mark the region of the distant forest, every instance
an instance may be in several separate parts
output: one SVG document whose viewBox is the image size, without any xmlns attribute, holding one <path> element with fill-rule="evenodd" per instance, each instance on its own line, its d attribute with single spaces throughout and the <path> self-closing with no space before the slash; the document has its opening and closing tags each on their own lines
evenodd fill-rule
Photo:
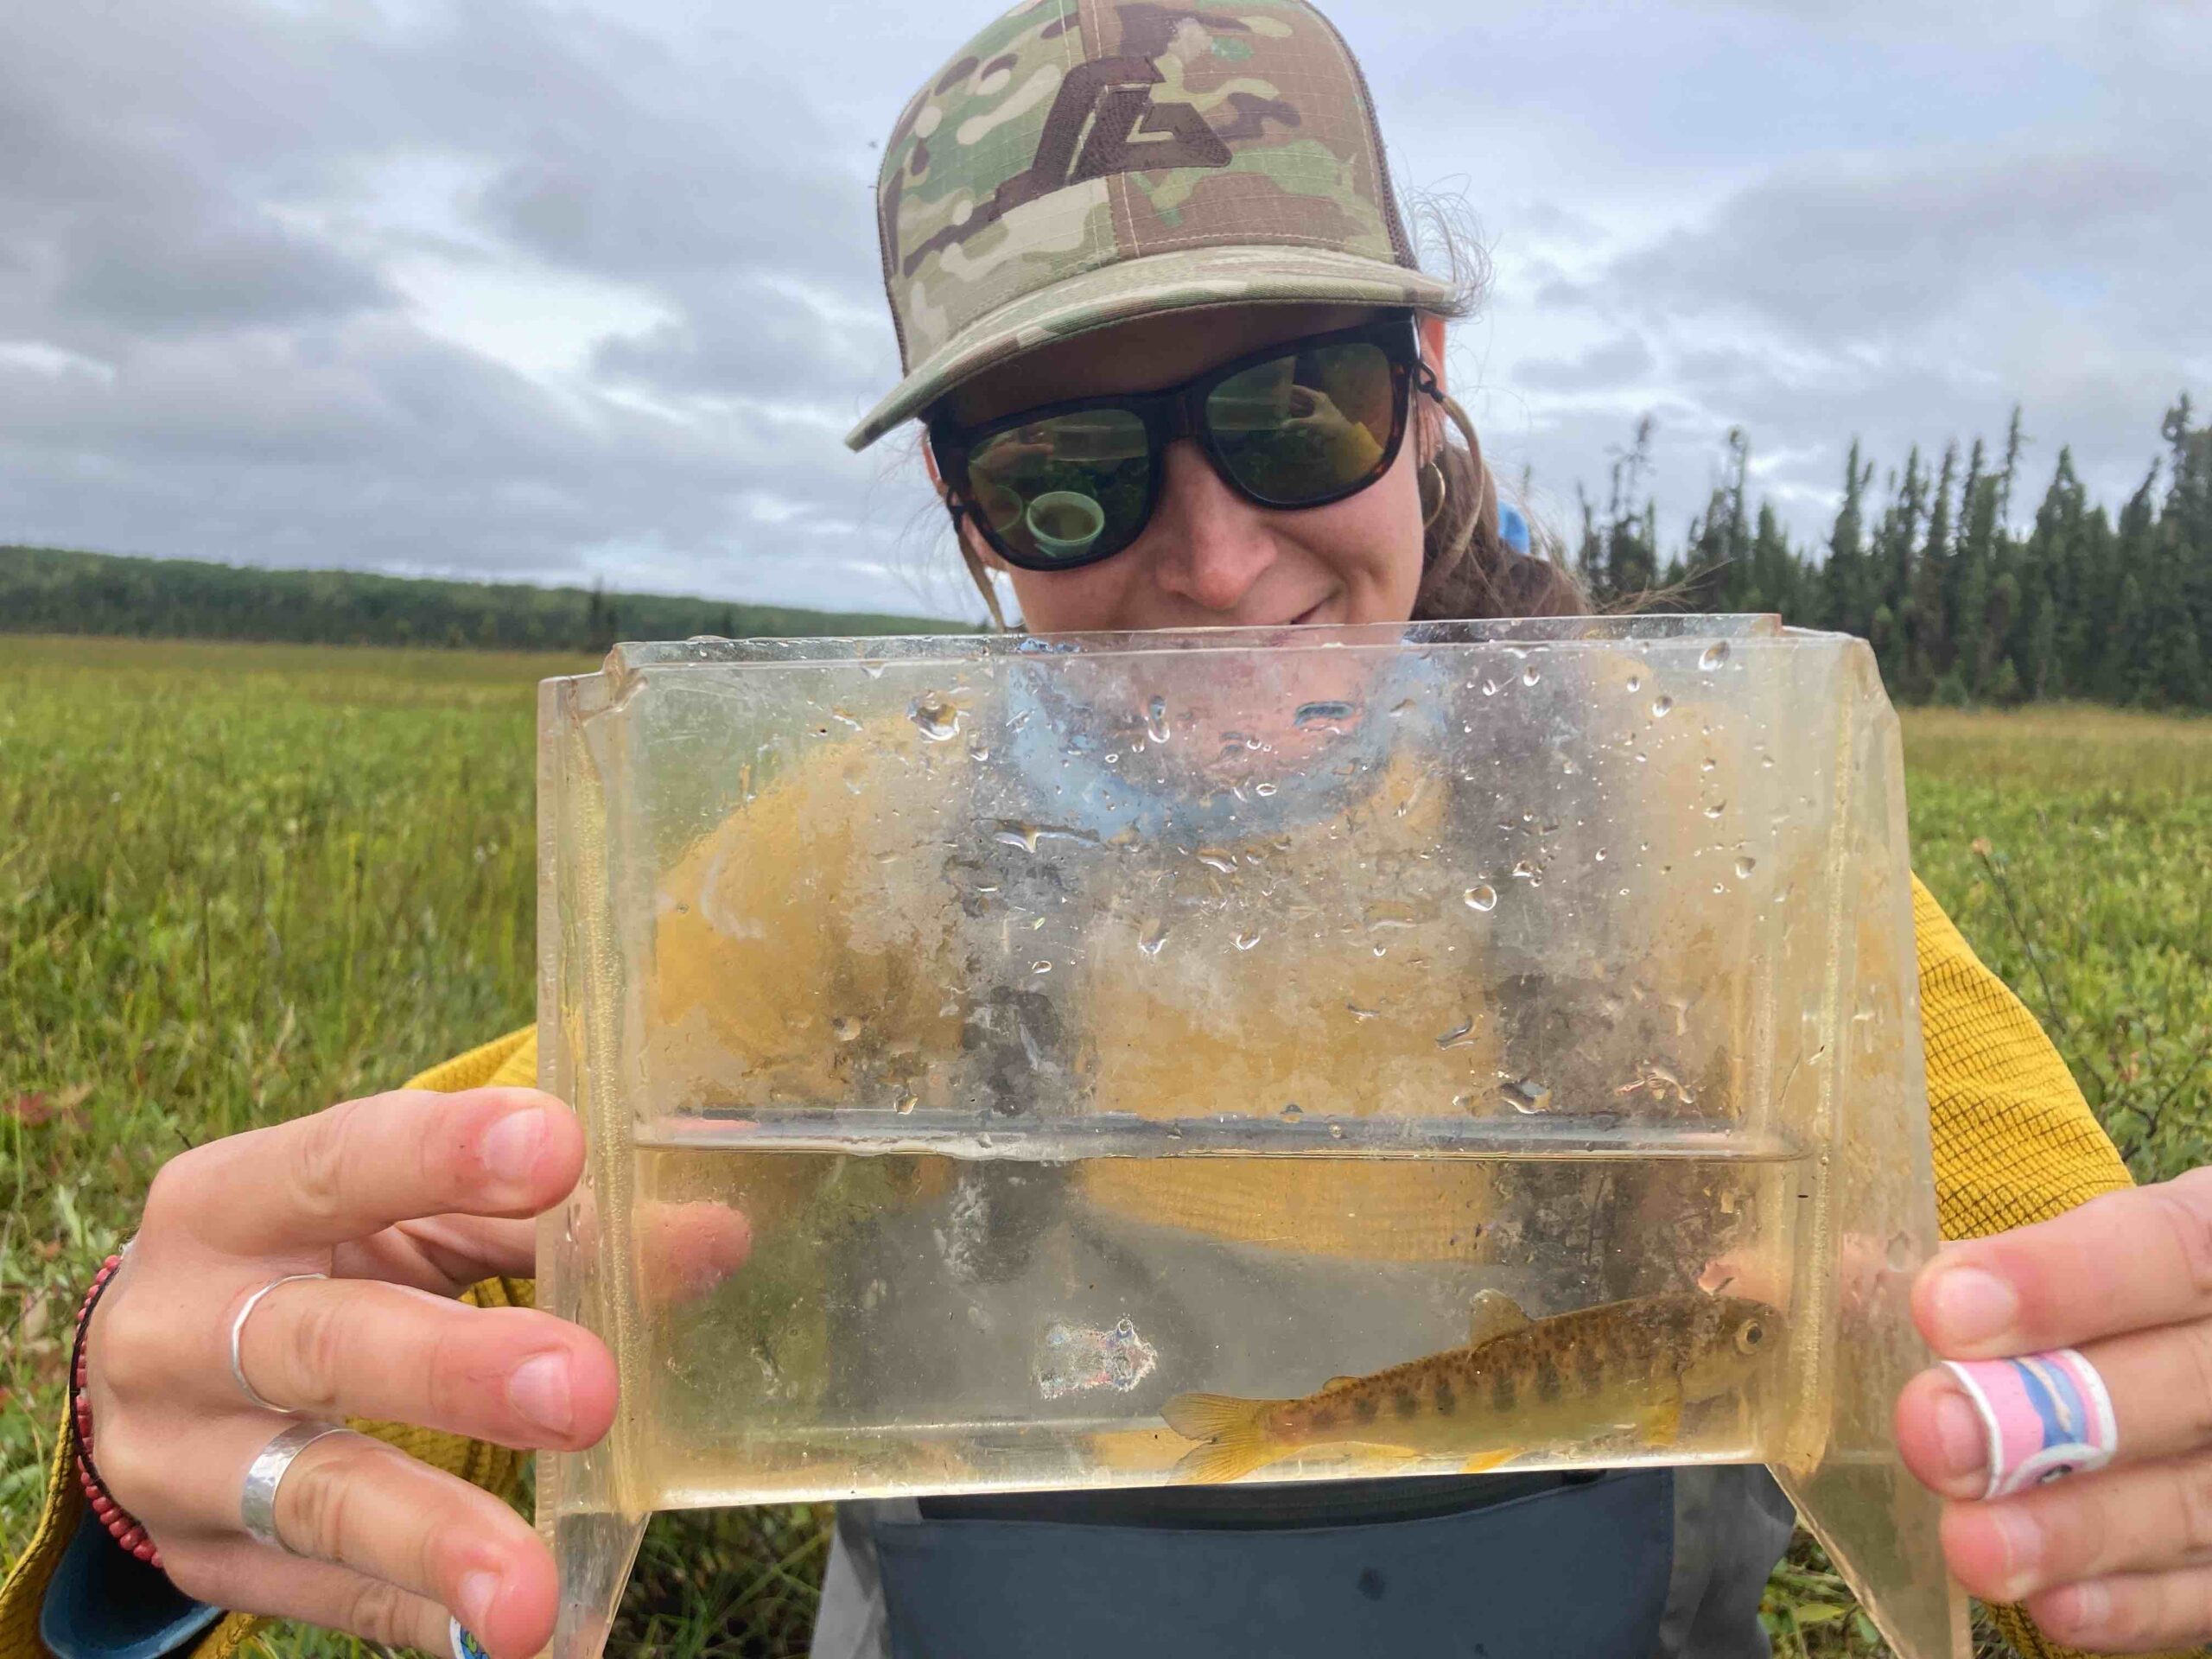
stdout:
<svg viewBox="0 0 2212 1659">
<path fill-rule="evenodd" d="M 0 545 L 0 632 L 601 652 L 617 639 L 661 640 L 694 637 L 831 636 L 944 632 L 959 626 L 938 620 L 778 607 L 590 589 L 402 578 L 337 570 L 286 570 Z"/>
<path fill-rule="evenodd" d="M 2024 440 L 2017 409 L 1999 454 L 1977 438 L 1963 456 L 1955 442 L 1933 466 L 1917 448 L 1881 480 L 1854 440 L 1843 473 L 1841 501 L 1825 547 L 1794 546 L 1770 502 L 1748 500 L 1751 443 L 1740 429 L 1729 434 L 1726 479 L 1673 546 L 1664 546 L 1648 482 L 1653 425 L 1648 416 L 1613 465 L 1604 504 L 1579 490 L 1580 524 L 1551 548 L 1606 605 L 1638 601 L 1700 612 L 1777 612 L 1791 623 L 1857 634 L 1872 642 L 1891 696 L 1901 702 L 2012 702 L 2056 697 L 2186 709 L 2212 707 L 2212 428 L 2196 426 L 2185 395 L 2164 416 L 2164 449 L 2115 515 L 2091 499 L 2064 448 L 2029 529 L 2012 528 Z M 617 639 L 953 632 L 961 626 L 938 620 L 794 609 L 578 588 L 409 579 L 340 571 L 290 571 L 0 545 L 0 631 L 598 652 Z"/>
<path fill-rule="evenodd" d="M 2089 498 L 2065 448 L 2026 532 L 2009 529 L 2024 440 L 2017 408 L 2000 454 L 1992 455 L 1978 437 L 1962 459 L 1955 442 L 1933 467 L 1917 448 L 1875 488 L 1875 467 L 1853 442 L 1843 475 L 1841 501 L 1825 549 L 1793 548 L 1770 502 L 1746 503 L 1750 443 L 1740 429 L 1730 433 L 1727 478 L 1673 550 L 1662 550 L 1656 506 L 1645 491 L 1652 427 L 1648 416 L 1613 467 L 1605 505 L 1580 492 L 1580 535 L 1557 549 L 1602 601 L 1651 596 L 1669 607 L 1702 612 L 1777 612 L 1791 623 L 1861 635 L 1874 646 L 1890 695 L 1899 702 L 2006 702 L 2057 697 L 2183 709 L 2212 707 L 2212 674 L 2203 653 L 2212 644 L 2212 429 L 2196 426 L 2186 395 L 2165 413 L 2161 429 L 2166 446 L 2115 516 Z"/>
</svg>

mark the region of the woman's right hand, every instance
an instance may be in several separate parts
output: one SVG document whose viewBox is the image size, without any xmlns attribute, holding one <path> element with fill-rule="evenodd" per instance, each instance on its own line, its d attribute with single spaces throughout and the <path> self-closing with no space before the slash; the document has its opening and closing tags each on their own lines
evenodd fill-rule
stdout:
<svg viewBox="0 0 2212 1659">
<path fill-rule="evenodd" d="M 98 1305 L 86 1338 L 87 1386 L 98 1470 L 116 1501 L 143 1524 L 180 1592 L 226 1609 L 286 1617 L 441 1656 L 449 1651 L 448 1609 L 499 1659 L 528 1659 L 550 1638 L 557 1601 L 554 1563 L 533 1529 L 501 1499 L 378 1441 L 354 1434 L 325 1436 L 301 1452 L 278 1487 L 274 1523 L 293 1555 L 257 1542 L 244 1530 L 239 1503 L 245 1471 L 263 1446 L 293 1419 L 253 1407 L 231 1375 L 228 1334 L 246 1298 L 285 1274 L 329 1273 L 330 1281 L 284 1283 L 257 1303 L 243 1332 L 241 1368 L 263 1398 L 307 1417 L 391 1419 L 520 1448 L 582 1449 L 603 1437 L 614 1414 L 616 1366 L 600 1339 L 546 1312 L 459 1304 L 459 1293 L 486 1276 L 534 1274 L 536 1216 L 568 1195 L 584 1165 L 581 1126 L 563 1102 L 531 1088 L 480 1088 L 451 1095 L 409 1089 L 345 1103 L 318 1114 L 207 1143 L 175 1157 L 156 1174 L 135 1240 Z M 709 1231 L 704 1249 L 711 1277 L 735 1266 L 747 1247 L 741 1220 Z"/>
</svg>

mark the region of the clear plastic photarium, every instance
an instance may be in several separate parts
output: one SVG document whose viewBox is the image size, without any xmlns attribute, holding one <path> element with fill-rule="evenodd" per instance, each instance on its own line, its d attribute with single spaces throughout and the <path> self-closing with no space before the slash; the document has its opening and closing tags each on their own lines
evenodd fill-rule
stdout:
<svg viewBox="0 0 2212 1659">
<path fill-rule="evenodd" d="M 1895 1392 L 1927 1359 L 1906 1312 L 1909 1281 L 1936 1244 L 1897 725 L 1865 645 L 1751 616 L 1103 635 L 626 645 L 595 675 L 544 682 L 540 700 L 540 1082 L 581 1111 L 590 1147 L 584 1179 L 539 1232 L 540 1304 L 601 1334 L 620 1364 L 621 1409 L 599 1447 L 539 1459 L 538 1519 L 563 1578 L 556 1659 L 598 1655 L 649 1514 L 658 1509 L 957 1491 L 1296 1480 L 1522 1466 L 1760 1461 L 1770 1465 L 1901 1655 L 1964 1655 L 1963 1601 L 1942 1568 L 1936 1503 L 1898 1465 L 1888 1430 Z M 742 1212 L 750 1259 L 707 1288 L 680 1243 L 727 1222 Z"/>
</svg>

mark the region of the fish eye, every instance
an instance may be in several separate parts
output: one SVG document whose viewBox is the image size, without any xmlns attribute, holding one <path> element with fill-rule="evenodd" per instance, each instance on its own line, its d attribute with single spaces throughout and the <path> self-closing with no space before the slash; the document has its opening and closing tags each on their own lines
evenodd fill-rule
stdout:
<svg viewBox="0 0 2212 1659">
<path fill-rule="evenodd" d="M 1739 1351 L 1747 1354 L 1755 1351 L 1763 1344 L 1766 1334 L 1763 1325 L 1759 1320 L 1752 1319 L 1745 1322 L 1737 1331 L 1736 1344 Z"/>
</svg>

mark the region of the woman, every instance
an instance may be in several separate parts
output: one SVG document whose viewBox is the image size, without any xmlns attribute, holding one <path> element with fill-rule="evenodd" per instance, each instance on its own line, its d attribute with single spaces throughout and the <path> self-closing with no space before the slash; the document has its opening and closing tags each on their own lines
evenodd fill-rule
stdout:
<svg viewBox="0 0 2212 1659">
<path fill-rule="evenodd" d="M 1506 547 L 1475 438 L 1443 395 L 1443 330 L 1460 296 L 1414 266 L 1357 65 L 1303 0 L 1198 10 L 1106 0 L 1032 0 L 986 29 L 913 99 L 887 146 L 880 199 L 885 274 L 909 374 L 854 435 L 862 446 L 918 414 L 968 563 L 996 613 L 1001 578 L 1039 631 L 1374 621 L 1576 609 L 1562 575 Z M 580 1173 L 582 1140 L 567 1108 L 534 1091 L 534 1033 L 522 1030 L 434 1069 L 403 1090 L 194 1149 L 159 1172 L 131 1250 L 103 1287 L 86 1332 L 83 1417 L 64 1427 L 40 1531 L 0 1597 L 0 1656 L 229 1653 L 267 1612 L 443 1652 L 451 1611 L 497 1659 L 534 1654 L 553 1623 L 553 1569 L 534 1535 L 500 1500 L 524 1448 L 588 1446 L 612 1421 L 615 1372 L 597 1340 L 528 1306 L 534 1215 L 559 1201 Z M 1956 1247 L 1922 1276 L 1915 1309 L 1937 1352 L 1968 1360 L 2080 1344 L 2111 1389 L 2120 1447 L 2112 1468 L 1987 1502 L 1985 1443 L 1968 1399 L 1948 1371 L 1917 1377 L 1898 1403 L 1896 1431 L 1909 1465 L 1947 1497 L 1946 1554 L 2025 1652 L 2177 1647 L 2212 1634 L 2205 1471 L 2212 1466 L 2212 1177 L 2135 1191 L 2041 1033 L 1921 892 L 1916 901 L 1941 1211 Z M 1205 1494 L 1109 1503 L 1036 1497 L 897 1511 L 848 1505 L 825 1597 L 817 1654 L 1002 1653 L 1024 1581 L 1114 1586 L 1097 1616 L 1053 1632 L 1054 1652 L 1187 1651 L 1129 1569 L 1162 1535 L 1226 1536 L 1235 1579 L 1213 1586 L 1264 1620 L 1289 1539 L 1393 1537 L 1414 1498 L 1385 1489 L 1287 1489 L 1202 1514 Z M 1477 1529 L 1512 1502 L 1515 1534 L 1536 1540 L 1523 1607 L 1496 1609 L 1498 1631 L 1540 1629 L 1546 1607 L 1590 1614 L 1582 1650 L 1758 1651 L 1757 1592 L 1788 1530 L 1758 1471 L 1685 1471 L 1661 1494 L 1559 1480 L 1446 1492 L 1427 1518 Z M 901 1549 L 963 1531 L 1001 1541 L 1020 1575 L 942 1556 L 969 1602 L 895 1581 Z M 697 1283 L 741 1269 L 747 1239 L 734 1227 L 667 1242 Z M 70 1462 L 79 1426 L 90 1426 L 99 1472 L 138 1560 L 86 1509 Z M 1625 1497 L 1647 1551 L 1586 1571 L 1593 1514 Z M 1406 370 L 1388 387 L 1348 356 L 1330 373 L 1281 365 L 1357 340 Z M 373 1424 L 288 1450 L 270 1408 Z M 1486 1649 L 1480 1610 L 1425 1632 L 1443 1651 L 1524 1651 L 1525 1637 Z M 1283 1623 L 1248 1650 L 1299 1652 L 1295 1613 Z M 1195 397 L 1140 398 L 1198 380 Z"/>
</svg>

